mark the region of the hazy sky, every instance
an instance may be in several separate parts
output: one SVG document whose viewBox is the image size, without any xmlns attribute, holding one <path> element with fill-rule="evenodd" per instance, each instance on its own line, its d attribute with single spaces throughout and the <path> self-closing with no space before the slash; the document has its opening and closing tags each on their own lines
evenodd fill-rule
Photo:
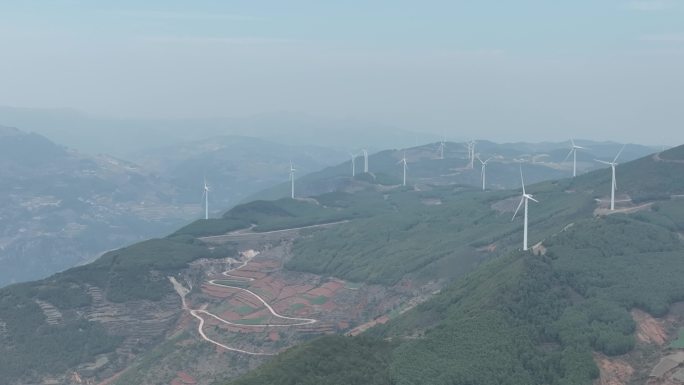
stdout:
<svg viewBox="0 0 684 385">
<path fill-rule="evenodd" d="M 504 140 L 562 139 L 569 136 L 660 143 L 684 142 L 684 0 L 462 1 L 294 1 L 160 0 L 154 1 L 0 0 L 0 105 L 24 107 L 68 107 L 111 117 L 187 117 L 236 116 L 288 110 L 332 117 L 353 117 L 419 131 L 458 133 L 481 138 Z"/>
</svg>

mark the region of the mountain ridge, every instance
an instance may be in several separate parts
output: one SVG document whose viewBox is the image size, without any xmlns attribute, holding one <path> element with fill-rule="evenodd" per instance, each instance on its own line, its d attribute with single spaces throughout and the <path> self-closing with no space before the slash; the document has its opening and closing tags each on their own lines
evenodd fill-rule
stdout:
<svg viewBox="0 0 684 385">
<path fill-rule="evenodd" d="M 598 255 L 614 263 L 626 258 L 639 262 L 642 255 L 656 255 L 654 262 L 641 269 L 622 269 L 620 274 L 638 283 L 640 273 L 676 262 L 682 246 L 675 233 L 682 222 L 676 200 L 653 201 L 651 211 L 638 211 L 633 214 L 593 215 L 609 181 L 609 170 L 603 169 L 575 178 L 526 186 L 542 202 L 530 208 L 530 230 L 536 256 L 519 252 L 520 222 L 510 222 L 520 191 L 484 191 L 456 185 L 436 186 L 426 190 L 368 184 L 359 193 L 329 193 L 311 199 L 256 202 L 230 210 L 223 220 L 206 222 L 209 228 L 186 228 L 169 237 L 109 253 L 93 264 L 69 270 L 47 280 L 0 289 L 0 321 L 6 324 L 3 338 L 12 342 L 4 348 L 16 349 L 18 333 L 33 346 L 40 346 L 43 334 L 32 330 L 72 330 L 81 326 L 78 313 L 97 314 L 97 307 L 103 305 L 133 319 L 152 314 L 146 307 L 166 317 L 142 322 L 156 325 L 154 333 L 142 337 L 130 333 L 116 316 L 111 322 L 97 317 L 92 334 L 104 344 L 87 358 L 108 357 L 108 364 L 91 373 L 79 365 L 70 369 L 102 380 L 126 368 L 143 368 L 123 380 L 146 384 L 154 378 L 173 379 L 168 367 L 180 368 L 205 383 L 227 376 L 234 377 L 264 360 L 219 354 L 197 336 L 165 276 L 178 276 L 195 288 L 188 300 L 196 305 L 216 301 L 203 283 L 239 258 L 237 251 L 257 247 L 264 255 L 257 258 L 251 274 L 268 279 L 318 280 L 325 285 L 305 296 L 307 313 L 284 312 L 316 319 L 331 314 L 346 315 L 351 311 L 322 311 L 321 306 L 342 306 L 345 296 L 368 293 L 367 305 L 355 325 L 338 318 L 334 327 L 321 323 L 321 327 L 347 332 L 371 322 L 368 334 L 398 341 L 374 363 L 396 383 L 415 383 L 417 377 L 426 379 L 436 370 L 445 373 L 431 383 L 484 383 L 504 379 L 526 381 L 539 369 L 543 379 L 553 383 L 585 383 L 598 373 L 587 345 L 610 355 L 634 346 L 631 333 L 634 329 L 619 304 L 623 299 L 612 290 L 602 289 L 600 277 L 593 281 L 586 264 Z M 5 319 L 18 304 L 24 304 L 38 320 L 45 311 L 34 301 L 39 293 L 58 289 L 74 300 L 63 304 L 50 297 L 40 298 L 61 312 L 63 324 L 56 329 L 38 321 L 25 327 Z M 468 354 L 438 342 L 458 337 L 462 345 L 501 350 L 508 361 L 474 367 L 466 366 Z M 211 327 L 212 338 L 226 338 L 233 343 L 280 347 L 278 338 L 304 342 L 293 330 L 273 336 L 227 332 Z M 581 327 L 602 340 L 601 344 L 570 332 L 563 325 L 596 310 L 595 303 L 615 314 L 596 324 Z M 634 233 L 649 237 L 643 249 L 609 247 L 599 248 L 590 238 L 606 239 L 605 229 L 617 229 L 635 240 Z M 660 166 L 652 157 L 618 166 L 618 178 L 629 195 L 629 182 L 641 176 L 645 169 Z M 298 236 L 259 241 L 255 236 L 277 229 L 297 228 L 311 222 L 328 223 L 344 219 L 352 221 L 317 230 L 302 230 Z M 659 291 L 651 298 L 640 299 L 656 315 L 684 289 L 672 283 L 670 291 Z M 443 361 L 426 360 L 426 345 L 442 349 L 445 357 L 460 357 L 452 371 L 442 367 Z M 651 186 L 669 189 L 670 196 L 682 193 L 681 186 L 662 179 L 658 173 L 650 172 Z M 233 362 L 234 371 L 202 371 L 199 357 L 223 365 Z M 547 360 L 536 347 L 539 341 L 573 348 L 566 352 L 555 349 Z M 198 238 L 216 232 L 211 227 L 230 223 L 223 233 L 243 229 L 208 243 Z M 320 383 L 343 383 L 346 377 L 329 366 L 330 373 L 340 377 L 315 377 Z M 402 254 L 391 248 L 402 241 L 424 246 Z M 135 346 L 140 355 L 124 360 L 118 351 L 129 352 L 133 337 L 143 342 Z M 585 243 L 586 259 L 580 259 L 565 245 Z M 337 251 L 326 264 L 313 257 L 322 250 Z M 394 299 L 391 308 L 374 305 L 370 298 Z M 345 294 L 328 297 L 320 293 L 342 285 Z M 477 336 L 489 337 L 488 330 L 504 333 L 485 344 Z M 366 344 L 365 352 L 371 355 L 388 350 Z M 572 307 L 572 291 L 587 299 Z M 537 314 L 526 311 L 546 303 L 551 307 Z M 472 323 L 480 317 L 491 327 L 483 329 Z M 678 161 L 679 148 L 662 155 Z M 518 354 L 523 346 L 534 347 L 528 357 Z M 290 372 L 306 381 L 307 370 Z M 225 309 L 226 303 L 219 301 L 208 309 Z M 614 331 L 604 326 L 614 322 L 624 326 Z M 59 360 L 54 367 L 70 367 L 69 362 Z M 680 265 L 666 276 L 677 278 Z M 259 369 L 246 378 L 262 378 Z M 503 292 L 509 298 L 499 304 L 498 297 Z M 515 292 L 529 293 L 531 297 L 516 297 Z M 277 365 L 264 367 L 264 371 L 279 370 Z M 468 333 L 454 335 L 454 330 L 472 330 Z M 248 230 L 253 225 L 262 226 L 260 231 Z M 642 287 L 628 293 L 649 292 Z M 569 376 L 558 376 L 562 366 Z M 303 344 L 299 351 L 306 352 L 310 345 Z M 506 330 L 520 331 L 507 337 Z"/>
</svg>

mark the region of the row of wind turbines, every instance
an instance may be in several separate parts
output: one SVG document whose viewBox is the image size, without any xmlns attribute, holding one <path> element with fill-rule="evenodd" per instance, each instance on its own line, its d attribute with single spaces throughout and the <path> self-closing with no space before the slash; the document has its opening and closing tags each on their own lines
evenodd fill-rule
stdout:
<svg viewBox="0 0 684 385">
<path fill-rule="evenodd" d="M 522 194 L 520 202 L 515 211 L 511 221 L 515 219 L 522 206 L 524 205 L 523 247 L 524 252 L 528 250 L 528 206 L 530 200 L 534 202 L 539 203 L 532 195 L 526 192 L 524 178 L 521 165 L 520 172 L 522 190 Z M 483 161 L 475 151 L 476 142 L 472 140 L 465 143 L 466 148 L 468 152 L 469 168 L 474 168 L 474 162 L 476 158 L 481 164 L 481 172 L 482 190 L 486 191 L 486 167 L 493 158 L 492 156 Z M 611 197 L 610 210 L 615 211 L 615 193 L 617 189 L 616 178 L 616 168 L 618 159 L 625 147 L 624 144 L 615 157 L 612 162 L 595 159 L 597 162 L 611 166 L 612 173 L 611 180 Z M 575 144 L 574 139 L 570 139 L 571 147 L 563 162 L 567 161 L 571 154 L 573 158 L 573 177 L 577 177 L 577 150 L 586 150 L 586 148 Z M 404 150 L 404 156 L 396 163 L 402 165 L 403 171 L 403 186 L 406 186 L 406 180 L 407 162 L 406 153 Z M 438 144 L 439 159 L 444 159 L 444 150 L 446 146 L 445 140 L 443 138 Z M 354 158 L 352 154 L 352 168 L 354 164 Z"/>
<path fill-rule="evenodd" d="M 530 200 L 534 202 L 539 203 L 531 194 L 526 193 L 524 180 L 521 165 L 520 173 L 522 188 L 522 196 L 520 202 L 515 211 L 511 221 L 515 220 L 515 218 L 521 207 L 524 205 L 523 251 L 528 251 L 528 203 Z M 611 197 L 610 210 L 615 211 L 615 193 L 617 189 L 616 178 L 616 166 L 618 165 L 617 161 L 625 147 L 624 144 L 615 157 L 612 162 L 595 159 L 597 162 L 611 166 Z M 576 177 L 576 151 L 585 148 L 575 145 L 574 140 L 571 139 L 572 147 L 565 160 L 572 154 L 573 156 L 573 177 Z"/>
<path fill-rule="evenodd" d="M 528 206 L 530 200 L 536 203 L 540 203 L 532 195 L 526 192 L 522 167 L 521 165 L 520 172 L 522 191 L 521 200 L 514 213 L 511 222 L 515 219 L 522 206 L 524 206 L 523 242 L 523 250 L 528 251 Z M 472 140 L 465 143 L 465 146 L 468 152 L 468 168 L 474 168 L 475 158 L 481 163 L 481 172 L 482 190 L 486 192 L 486 167 L 493 157 L 482 160 L 479 155 L 475 153 L 476 142 Z M 615 210 L 615 193 L 617 189 L 616 178 L 616 168 L 618 159 L 625 147 L 624 145 L 611 162 L 595 159 L 597 162 L 611 166 L 612 175 L 611 178 L 611 192 L 610 211 Z M 572 154 L 573 159 L 573 177 L 577 176 L 577 150 L 586 150 L 586 148 L 576 145 L 573 139 L 570 139 L 571 147 L 569 152 L 564 160 L 565 163 Z M 209 219 L 209 194 L 210 190 L 205 177 L 204 182 L 203 194 L 205 210 L 205 220 Z M 293 163 L 290 162 L 289 176 L 291 191 L 290 198 L 295 199 L 295 174 L 296 170 Z M 402 165 L 403 173 L 403 180 L 402 185 L 406 187 L 406 182 L 408 163 L 405 150 L 403 156 L 397 163 Z M 368 151 L 364 148 L 361 153 L 364 158 L 364 173 L 368 173 L 369 169 L 368 156 Z M 350 153 L 351 159 L 351 172 L 353 178 L 356 174 L 356 161 L 357 155 Z M 441 140 L 438 144 L 439 159 L 444 159 L 444 150 L 446 146 L 445 140 Z"/>
</svg>

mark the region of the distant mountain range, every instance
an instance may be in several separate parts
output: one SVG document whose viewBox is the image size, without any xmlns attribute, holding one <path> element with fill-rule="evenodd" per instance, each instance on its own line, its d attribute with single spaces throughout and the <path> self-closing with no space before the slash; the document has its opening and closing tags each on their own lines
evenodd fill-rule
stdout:
<svg viewBox="0 0 684 385">
<path fill-rule="evenodd" d="M 244 136 L 262 139 L 287 145 L 302 146 L 313 145 L 340 150 L 356 149 L 363 147 L 374 150 L 392 147 L 412 146 L 430 139 L 438 139 L 433 135 L 416 133 L 380 124 L 352 119 L 332 119 L 305 114 L 284 112 L 232 118 L 183 119 L 172 120 L 156 119 L 118 119 L 93 116 L 70 109 L 39 109 L 6 107 L 0 106 L 0 122 L 44 135 L 53 140 L 86 153 L 105 153 L 126 159 L 132 154 L 154 148 L 178 145 L 219 136 Z"/>
<path fill-rule="evenodd" d="M 0 285 L 44 277 L 69 267 L 91 260 L 106 251 L 149 238 L 166 235 L 186 223 L 202 216 L 202 185 L 205 175 L 210 186 L 210 208 L 212 215 L 222 212 L 249 194 L 287 180 L 290 158 L 302 172 L 314 171 L 340 160 L 340 155 L 323 148 L 285 146 L 262 140 L 239 137 L 223 137 L 147 151 L 137 157 L 135 163 L 104 155 L 89 155 L 61 146 L 36 133 L 27 133 L 14 128 L 0 127 L 0 242 Z"/>
</svg>

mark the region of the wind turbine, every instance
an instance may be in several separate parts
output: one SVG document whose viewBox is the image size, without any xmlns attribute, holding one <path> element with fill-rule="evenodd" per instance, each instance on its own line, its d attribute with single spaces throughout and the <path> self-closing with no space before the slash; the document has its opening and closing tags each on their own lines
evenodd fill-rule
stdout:
<svg viewBox="0 0 684 385">
<path fill-rule="evenodd" d="M 205 199 L 205 220 L 208 220 L 209 218 L 208 211 L 208 200 L 209 188 L 207 184 L 206 178 L 204 178 L 203 198 Z"/>
<path fill-rule="evenodd" d="M 474 167 L 475 151 L 475 146 L 476 142 L 474 140 L 468 141 L 465 145 L 468 150 L 469 165 L 467 166 L 471 169 L 475 168 Z"/>
<path fill-rule="evenodd" d="M 483 162 L 479 156 L 480 155 L 476 155 L 477 159 L 480 161 L 481 165 L 481 172 L 482 186 L 483 192 L 486 188 L 486 167 L 488 162 L 493 158 L 491 157 L 484 161 Z"/>
<path fill-rule="evenodd" d="M 407 164 L 406 155 L 404 151 L 404 155 L 402 159 L 397 162 L 397 164 L 403 164 L 403 186 L 406 186 L 406 178 Z"/>
<path fill-rule="evenodd" d="M 351 157 L 352 176 L 353 178 L 355 175 L 355 160 L 356 156 L 353 153 L 349 153 L 349 154 Z"/>
<path fill-rule="evenodd" d="M 563 161 L 564 162 L 568 159 L 571 154 L 573 155 L 573 177 L 576 177 L 576 158 L 577 150 L 586 148 L 579 146 L 578 147 L 575 143 L 573 139 L 570 139 L 571 143 L 571 148 L 569 152 Z"/>
<path fill-rule="evenodd" d="M 295 197 L 295 192 L 294 188 L 295 182 L 295 173 L 296 169 L 294 167 L 292 162 L 290 162 L 290 170 L 291 190 L 291 198 L 294 199 Z"/>
<path fill-rule="evenodd" d="M 531 200 L 535 202 L 539 203 L 531 194 L 527 194 L 525 190 L 525 186 L 521 167 L 520 171 L 522 187 L 522 197 L 520 202 L 512 218 L 512 222 L 514 220 L 518 212 L 523 204 L 524 202 L 524 231 L 523 250 L 526 251 L 528 250 L 528 201 Z"/>
<path fill-rule="evenodd" d="M 444 159 L 444 157 L 445 141 L 443 137 L 440 141 L 438 149 L 439 149 L 439 157 L 440 159 Z"/>
<path fill-rule="evenodd" d="M 608 162 L 601 160 L 596 159 L 597 162 L 609 165 L 611 166 L 612 173 L 611 188 L 611 203 L 610 210 L 612 211 L 614 210 L 615 196 L 615 191 L 617 190 L 616 179 L 616 166 L 619 164 L 615 162 L 621 154 L 625 147 L 625 144 L 623 146 L 615 157 L 612 162 Z"/>
<path fill-rule="evenodd" d="M 362 152 L 363 152 L 364 160 L 364 173 L 368 173 L 369 172 L 368 163 L 368 153 L 366 149 L 363 149 Z"/>
</svg>

